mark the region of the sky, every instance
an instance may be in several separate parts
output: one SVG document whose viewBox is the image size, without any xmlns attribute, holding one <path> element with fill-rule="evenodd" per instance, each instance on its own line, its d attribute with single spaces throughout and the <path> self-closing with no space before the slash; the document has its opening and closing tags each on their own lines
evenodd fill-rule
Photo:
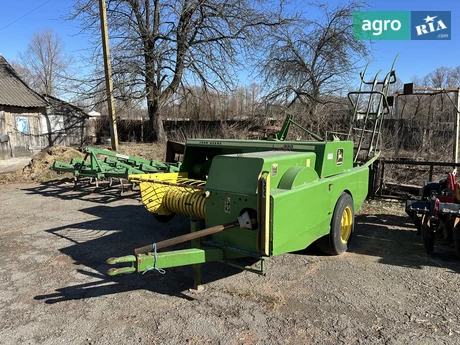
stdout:
<svg viewBox="0 0 460 345">
<path fill-rule="evenodd" d="M 411 82 L 414 76 L 422 77 L 441 66 L 450 67 L 460 66 L 460 0 L 445 0 L 441 1 L 427 0 L 369 0 L 369 6 L 368 11 L 451 11 L 451 40 L 431 41 L 426 40 L 382 41 L 375 41 L 372 47 L 374 59 L 369 67 L 367 76 L 372 77 L 380 68 L 384 74 L 389 70 L 396 55 L 399 54 L 396 66 L 397 77 L 405 83 Z M 69 12 L 72 6 L 72 0 L 23 0 L 17 1 L 1 0 L 3 18 L 0 24 L 0 53 L 9 61 L 17 60 L 19 52 L 24 52 L 34 32 L 45 28 L 49 28 L 59 33 L 65 45 L 66 52 L 77 56 L 90 46 L 88 37 L 80 34 L 77 23 L 63 19 Z M 333 5 L 339 2 L 339 0 L 322 0 Z"/>
<path fill-rule="evenodd" d="M 460 0 L 454 0 L 430 1 L 426 0 L 371 0 L 369 11 L 451 11 L 451 40 L 429 41 L 430 40 L 379 41 L 375 41 L 372 47 L 374 58 L 368 69 L 370 75 L 380 69 L 384 72 L 388 71 L 395 56 L 399 53 L 395 67 L 397 76 L 400 79 L 405 83 L 411 82 L 415 76 L 423 77 L 437 68 L 442 66 L 449 67 L 455 67 L 460 66 Z"/>
</svg>

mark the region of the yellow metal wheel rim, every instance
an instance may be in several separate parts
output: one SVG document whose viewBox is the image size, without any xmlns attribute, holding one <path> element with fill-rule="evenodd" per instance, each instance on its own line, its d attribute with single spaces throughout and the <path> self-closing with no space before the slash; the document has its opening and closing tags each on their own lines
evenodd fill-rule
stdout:
<svg viewBox="0 0 460 345">
<path fill-rule="evenodd" d="M 350 237 L 352 229 L 352 226 L 353 220 L 351 207 L 347 206 L 342 213 L 341 222 L 340 236 L 342 243 L 347 243 Z"/>
</svg>

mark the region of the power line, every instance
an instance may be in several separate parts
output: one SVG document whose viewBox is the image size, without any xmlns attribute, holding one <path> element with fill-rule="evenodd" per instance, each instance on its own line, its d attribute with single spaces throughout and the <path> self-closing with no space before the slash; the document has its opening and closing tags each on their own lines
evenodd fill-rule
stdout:
<svg viewBox="0 0 460 345">
<path fill-rule="evenodd" d="M 37 7 L 26 13 L 20 17 L 1 28 L 0 27 L 0 31 L 1 31 L 6 28 L 17 22 L 23 18 L 36 10 L 40 8 L 51 1 L 52 0 L 48 0 L 46 1 Z"/>
</svg>

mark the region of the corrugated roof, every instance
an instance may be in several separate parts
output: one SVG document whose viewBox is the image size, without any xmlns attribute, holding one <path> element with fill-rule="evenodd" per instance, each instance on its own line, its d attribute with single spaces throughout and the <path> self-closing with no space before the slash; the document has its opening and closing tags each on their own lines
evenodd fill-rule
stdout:
<svg viewBox="0 0 460 345">
<path fill-rule="evenodd" d="M 44 107 L 48 105 L 45 100 L 26 85 L 21 79 L 17 73 L 1 54 L 0 56 L 0 105 L 6 105 L 30 108 L 37 107 Z"/>
</svg>

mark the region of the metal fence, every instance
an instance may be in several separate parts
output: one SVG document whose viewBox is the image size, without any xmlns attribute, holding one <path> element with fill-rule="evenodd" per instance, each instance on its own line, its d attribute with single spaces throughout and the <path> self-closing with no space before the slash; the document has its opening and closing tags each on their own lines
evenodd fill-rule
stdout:
<svg viewBox="0 0 460 345">
<path fill-rule="evenodd" d="M 408 198 L 418 197 L 421 188 L 428 182 L 434 181 L 437 182 L 442 179 L 447 177 L 447 174 L 453 172 L 456 168 L 460 167 L 460 163 L 448 162 L 428 162 L 405 160 L 392 160 L 380 159 L 374 166 L 370 178 L 370 190 L 369 197 L 374 198 L 384 198 L 404 200 Z"/>
</svg>

